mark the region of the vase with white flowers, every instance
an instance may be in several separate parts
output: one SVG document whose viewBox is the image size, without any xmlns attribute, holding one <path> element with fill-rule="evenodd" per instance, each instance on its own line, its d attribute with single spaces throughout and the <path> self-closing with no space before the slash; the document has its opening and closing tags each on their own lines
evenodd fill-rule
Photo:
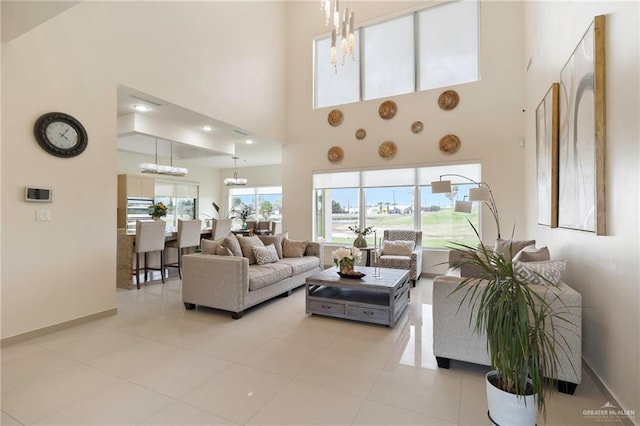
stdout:
<svg viewBox="0 0 640 426">
<path fill-rule="evenodd" d="M 342 274 L 353 275 L 355 262 L 360 260 L 362 256 L 361 250 L 356 247 L 342 247 L 332 252 L 332 256 L 335 266 L 337 266 Z"/>
</svg>

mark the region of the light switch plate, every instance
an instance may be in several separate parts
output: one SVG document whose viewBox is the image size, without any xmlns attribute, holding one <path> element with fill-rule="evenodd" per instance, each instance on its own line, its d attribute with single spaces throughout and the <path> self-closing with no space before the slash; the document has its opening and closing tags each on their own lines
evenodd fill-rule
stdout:
<svg viewBox="0 0 640 426">
<path fill-rule="evenodd" d="M 51 214 L 50 210 L 36 210 L 36 221 L 39 222 L 49 222 L 51 219 Z"/>
</svg>

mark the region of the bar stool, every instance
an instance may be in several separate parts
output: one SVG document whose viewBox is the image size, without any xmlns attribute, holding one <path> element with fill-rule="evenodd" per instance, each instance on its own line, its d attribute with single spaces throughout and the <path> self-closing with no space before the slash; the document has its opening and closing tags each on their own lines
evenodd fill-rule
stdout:
<svg viewBox="0 0 640 426">
<path fill-rule="evenodd" d="M 144 269 L 145 283 L 147 280 L 147 274 L 148 270 L 160 270 L 163 284 L 164 282 L 164 253 L 166 225 L 166 221 L 136 221 L 136 236 L 134 250 L 136 257 L 136 265 L 135 272 L 137 289 L 140 289 L 139 275 L 140 269 L 140 254 L 144 254 Z M 148 253 L 160 251 L 160 268 L 152 268 L 148 266 Z"/>
<path fill-rule="evenodd" d="M 202 220 L 186 220 L 178 219 L 178 223 L 177 240 L 167 242 L 165 247 L 177 248 L 178 252 L 178 262 L 174 263 L 165 263 L 165 267 L 174 267 L 178 268 L 179 276 L 182 280 L 182 262 L 181 260 L 184 248 L 198 247 L 200 243 L 202 224 Z"/>
</svg>

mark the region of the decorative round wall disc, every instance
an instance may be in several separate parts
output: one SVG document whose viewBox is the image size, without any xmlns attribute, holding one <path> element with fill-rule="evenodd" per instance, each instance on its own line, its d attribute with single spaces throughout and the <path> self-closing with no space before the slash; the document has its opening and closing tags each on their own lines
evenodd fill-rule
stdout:
<svg viewBox="0 0 640 426">
<path fill-rule="evenodd" d="M 362 128 L 359 128 L 355 133 L 355 135 L 356 139 L 361 140 L 365 138 L 366 136 L 366 130 Z"/>
<path fill-rule="evenodd" d="M 378 150 L 379 156 L 383 158 L 388 159 L 395 157 L 395 156 L 397 152 L 397 147 L 395 143 L 391 141 L 385 141 L 380 145 Z"/>
<path fill-rule="evenodd" d="M 396 115 L 397 111 L 397 106 L 395 102 L 390 100 L 389 100 L 382 103 L 379 108 L 379 113 L 380 117 L 387 120 L 391 119 Z"/>
<path fill-rule="evenodd" d="M 337 146 L 332 146 L 328 151 L 327 156 L 328 160 L 332 163 L 338 163 L 342 160 L 344 156 L 344 152 L 342 148 Z"/>
<path fill-rule="evenodd" d="M 452 134 L 449 134 L 442 137 L 439 142 L 439 149 L 443 152 L 449 154 L 453 154 L 459 150 L 461 144 L 460 140 L 457 136 Z"/>
<path fill-rule="evenodd" d="M 452 110 L 458 105 L 459 101 L 459 96 L 457 92 L 453 90 L 447 90 L 440 95 L 438 99 L 438 104 L 441 109 L 446 110 Z"/>
<path fill-rule="evenodd" d="M 343 119 L 343 114 L 340 110 L 336 109 L 333 109 L 328 115 L 328 122 L 331 126 L 335 127 L 340 125 L 342 123 Z"/>
<path fill-rule="evenodd" d="M 411 128 L 412 133 L 416 134 L 421 133 L 424 127 L 422 122 L 420 121 L 414 121 L 416 122 L 412 123 Z"/>
</svg>

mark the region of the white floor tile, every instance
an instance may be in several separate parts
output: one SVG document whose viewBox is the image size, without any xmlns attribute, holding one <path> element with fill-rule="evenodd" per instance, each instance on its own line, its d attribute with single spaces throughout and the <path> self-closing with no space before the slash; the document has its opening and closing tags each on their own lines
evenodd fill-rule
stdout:
<svg viewBox="0 0 640 426">
<path fill-rule="evenodd" d="M 6 361 L 3 356 L 1 370 L 2 392 L 4 394 L 20 387 L 69 369 L 79 364 L 76 360 L 44 348 L 40 348 L 36 351 L 30 352 L 21 357 L 11 357 Z"/>
<path fill-rule="evenodd" d="M 440 419 L 433 418 L 411 411 L 371 401 L 365 401 L 356 418 L 352 425 L 363 426 L 372 426 L 376 425 L 385 426 L 399 426 L 403 425 L 410 426 L 418 425 L 439 426 L 454 426 L 458 424 L 446 422 Z"/>
<path fill-rule="evenodd" d="M 175 401 L 164 408 L 140 424 L 145 425 L 165 425 L 169 426 L 206 425 L 210 426 L 221 425 L 235 425 L 237 424 L 179 401 Z"/>
</svg>

